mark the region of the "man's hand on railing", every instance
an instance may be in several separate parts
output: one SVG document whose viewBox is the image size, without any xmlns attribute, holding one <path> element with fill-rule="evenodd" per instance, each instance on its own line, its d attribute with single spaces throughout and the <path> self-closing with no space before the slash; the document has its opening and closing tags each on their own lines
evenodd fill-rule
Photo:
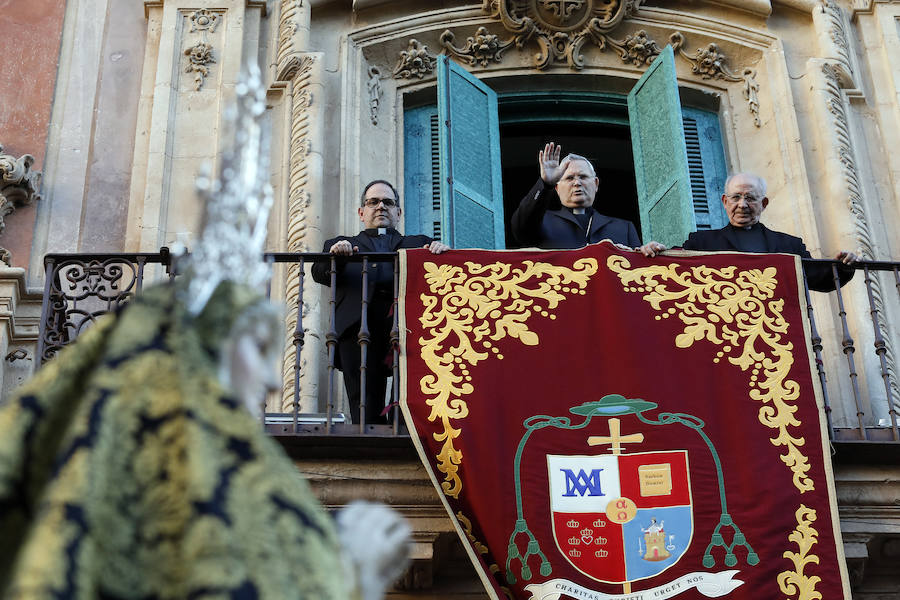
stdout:
<svg viewBox="0 0 900 600">
<path fill-rule="evenodd" d="M 331 254 L 342 255 L 350 255 L 360 250 L 357 246 L 352 246 L 350 242 L 346 240 L 341 240 L 332 245 L 329 251 Z"/>
<path fill-rule="evenodd" d="M 851 265 L 855 263 L 859 260 L 859 256 L 855 253 L 851 251 L 842 250 L 836 255 L 835 260 L 838 260 L 847 265 Z"/>
<path fill-rule="evenodd" d="M 433 254 L 440 254 L 447 251 L 451 249 L 449 246 L 439 241 L 432 241 L 431 243 L 423 246 L 423 248 L 427 249 Z"/>
</svg>

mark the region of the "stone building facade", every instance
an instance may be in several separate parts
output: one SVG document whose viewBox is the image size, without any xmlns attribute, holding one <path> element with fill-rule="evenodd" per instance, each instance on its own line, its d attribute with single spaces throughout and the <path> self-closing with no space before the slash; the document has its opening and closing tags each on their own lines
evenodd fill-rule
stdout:
<svg viewBox="0 0 900 600">
<path fill-rule="evenodd" d="M 708 115 L 726 171 L 752 171 L 766 176 L 772 201 L 762 221 L 803 238 L 814 256 L 827 257 L 844 248 L 858 249 L 865 260 L 900 260 L 900 23 L 900 3 L 886 0 L 724 0 L 712 1 L 594 0 L 173 0 L 73 0 L 63 3 L 36 0 L 0 6 L 0 30 L 20 59 L 1 81 L 0 168 L 17 163 L 43 175 L 37 190 L 34 176 L 2 191 L 10 206 L 0 244 L 11 252 L 9 266 L 0 270 L 3 393 L 10 391 L 33 370 L 46 252 L 152 252 L 177 242 L 189 246 L 201 220 L 193 180 L 203 163 L 213 162 L 228 137 L 221 118 L 244 61 L 255 60 L 264 68 L 273 134 L 271 180 L 277 195 L 268 237 L 270 251 L 318 251 L 326 237 L 358 230 L 358 194 L 365 181 L 381 177 L 398 182 L 407 215 L 431 211 L 433 184 L 410 175 L 417 155 L 426 152 L 410 129 L 416 110 L 436 106 L 436 61 L 446 54 L 498 93 L 505 192 L 514 197 L 520 178 L 528 189 L 538 173 L 533 159 L 542 135 L 556 131 L 571 145 L 585 142 L 559 113 L 589 98 L 588 112 L 608 110 L 584 131 L 611 138 L 592 158 L 611 173 L 634 173 L 620 135 L 628 127 L 623 98 L 666 44 L 673 45 L 682 107 Z M 348 449 L 298 460 L 328 505 L 340 505 L 355 494 L 379 497 L 403 508 L 416 524 L 416 566 L 398 597 L 482 597 L 473 574 L 453 550 L 453 534 L 427 479 L 408 451 L 387 448 L 363 467 Z M 859 378 L 848 377 L 839 308 L 832 296 L 813 297 L 821 336 L 837 343 L 824 349 L 835 427 L 853 429 L 861 409 L 870 429 L 886 425 L 899 402 L 900 304 L 891 275 L 873 275 L 872 300 L 880 315 L 880 337 L 871 326 L 868 290 L 858 281 L 845 292 L 848 321 L 857 348 L 871 348 L 877 337 L 884 340 L 882 356 L 858 357 Z M 900 588 L 900 577 L 888 567 L 900 558 L 900 465 L 873 456 L 899 456 L 895 445 L 885 444 L 870 453 L 840 448 L 835 469 L 846 549 L 858 597 L 888 598 Z M 324 312 L 321 296 L 304 295 L 307 344 L 302 356 L 301 401 L 305 412 L 321 409 Z M 277 270 L 271 293 L 293 307 L 300 292 L 297 266 Z M 295 358 L 290 343 L 284 359 L 285 393 L 269 401 L 272 411 L 287 407 L 293 392 Z M 473 585 L 454 588 L 443 575 L 457 568 Z M 427 219 L 404 223 L 409 233 Z M 863 407 L 853 400 L 858 385 Z M 893 380 L 883 386 L 885 367 Z"/>
</svg>

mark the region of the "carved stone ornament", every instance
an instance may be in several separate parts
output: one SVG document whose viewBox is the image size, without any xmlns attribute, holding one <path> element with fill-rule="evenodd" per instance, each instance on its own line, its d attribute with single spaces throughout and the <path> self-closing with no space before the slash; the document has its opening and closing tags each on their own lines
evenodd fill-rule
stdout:
<svg viewBox="0 0 900 600">
<path fill-rule="evenodd" d="M 660 54 L 662 50 L 657 43 L 651 38 L 647 34 L 645 30 L 640 30 L 632 34 L 626 36 L 623 42 L 620 44 L 610 40 L 611 44 L 616 48 L 624 62 L 629 62 L 636 66 L 648 65 Z"/>
<path fill-rule="evenodd" d="M 415 77 L 421 79 L 434 71 L 436 64 L 436 57 L 429 54 L 425 44 L 421 44 L 415 39 L 410 39 L 407 50 L 400 52 L 400 58 L 393 71 L 394 78 L 401 79 L 411 79 Z"/>
<path fill-rule="evenodd" d="M 18 158 L 12 155 L 3 153 L 3 148 L 0 144 L 0 235 L 6 229 L 5 217 L 11 214 L 18 207 L 23 206 L 41 198 L 37 191 L 40 186 L 41 172 L 31 169 L 35 159 L 32 155 L 26 154 Z M 11 254 L 4 248 L 0 248 L 0 261 L 10 265 Z"/>
<path fill-rule="evenodd" d="M 685 40 L 683 33 L 675 31 L 669 38 L 671 45 L 685 59 L 692 64 L 692 72 L 704 79 L 720 79 L 733 82 L 742 81 L 742 77 L 735 75 L 728 67 L 726 63 L 727 58 L 715 43 L 710 43 L 704 48 L 698 48 L 692 56 L 684 50 Z"/>
<path fill-rule="evenodd" d="M 747 101 L 749 110 L 753 116 L 755 126 L 760 128 L 761 124 L 759 116 L 759 100 L 758 98 L 759 84 L 756 80 L 756 71 L 750 68 L 743 69 L 744 84 L 743 95 Z"/>
<path fill-rule="evenodd" d="M 497 35 L 488 32 L 484 26 L 478 28 L 474 36 L 466 38 L 466 45 L 462 48 L 457 47 L 453 44 L 456 36 L 449 30 L 445 30 L 440 37 L 440 41 L 446 52 L 465 61 L 471 66 L 478 64 L 486 68 L 490 62 L 501 62 L 503 52 L 515 43 L 515 37 L 502 42 Z"/>
<path fill-rule="evenodd" d="M 532 37 L 539 45 L 539 52 L 535 59 L 535 67 L 543 71 L 554 62 L 565 61 L 571 69 L 579 70 L 584 67 L 584 58 L 580 51 L 588 40 L 604 51 L 610 41 L 609 33 L 619 26 L 625 18 L 635 13 L 643 0 L 484 0 L 483 10 L 499 20 L 515 36 L 509 41 L 521 49 Z M 621 48 L 624 42 L 616 41 L 611 45 Z"/>
<path fill-rule="evenodd" d="M 367 89 L 369 98 L 370 118 L 372 125 L 377 125 L 378 121 L 378 109 L 381 97 L 383 93 L 380 82 L 381 71 L 375 66 L 370 66 L 367 71 L 369 78 L 367 84 Z"/>
<path fill-rule="evenodd" d="M 205 31 L 214 32 L 219 20 L 218 15 L 206 9 L 200 9 L 189 14 L 189 18 L 191 25 L 189 32 L 200 31 Z"/>
<path fill-rule="evenodd" d="M 185 69 L 185 73 L 194 73 L 194 90 L 198 91 L 201 89 L 206 77 L 209 76 L 209 69 L 208 64 L 217 62 L 213 59 L 212 46 L 205 42 L 198 42 L 198 43 L 186 49 L 184 53 L 188 58 L 188 63 Z"/>
</svg>

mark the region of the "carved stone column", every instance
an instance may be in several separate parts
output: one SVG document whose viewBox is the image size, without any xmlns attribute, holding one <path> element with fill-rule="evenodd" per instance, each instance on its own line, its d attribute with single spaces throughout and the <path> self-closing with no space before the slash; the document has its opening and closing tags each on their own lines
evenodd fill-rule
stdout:
<svg viewBox="0 0 900 600">
<path fill-rule="evenodd" d="M 12 213 L 17 207 L 23 206 L 41 198 L 37 191 L 40 186 L 41 172 L 31 169 L 35 159 L 32 155 L 26 154 L 18 158 L 14 156 L 3 152 L 3 146 L 0 144 L 0 235 L 5 231 L 5 217 Z M 10 265 L 10 253 L 4 248 L 0 247 L 0 261 Z"/>
<path fill-rule="evenodd" d="M 828 224 L 832 231 L 824 231 L 822 239 L 831 240 L 826 250 L 833 253 L 839 249 L 859 250 L 862 260 L 884 260 L 888 258 L 882 255 L 870 224 L 870 208 L 865 196 L 848 99 L 844 89 L 854 83 L 844 61 L 809 59 L 807 67 L 812 87 L 812 104 L 822 163 L 822 193 L 817 210 L 821 216 L 820 228 Z M 869 387 L 862 400 L 869 424 L 888 417 L 888 401 L 900 407 L 900 394 L 897 387 L 898 373 L 893 340 L 895 330 L 886 306 L 895 295 L 886 295 L 890 288 L 876 272 L 872 276 L 873 304 L 879 315 L 881 336 L 884 340 L 884 359 L 893 381 L 889 399 L 885 397 L 879 362 L 872 351 L 874 334 L 869 315 L 870 307 L 860 272 L 855 280 L 844 291 L 855 344 L 857 371 L 864 370 Z M 846 415 L 855 414 L 856 406 L 835 406 L 837 414 L 842 407 Z M 846 373 L 846 360 L 834 360 L 838 373 Z M 853 402 L 853 395 L 845 389 L 841 396 L 845 405 Z M 846 378 L 832 375 L 828 380 L 840 382 Z M 868 398 L 875 398 L 876 402 L 867 407 Z"/>
<path fill-rule="evenodd" d="M 286 250 L 290 252 L 320 251 L 324 239 L 321 231 L 324 134 L 322 127 L 324 120 L 324 89 L 322 83 L 323 53 L 305 53 L 309 35 L 309 4 L 303 0 L 282 0 L 280 4 L 278 45 L 276 53 L 275 83 L 286 86 L 285 104 L 286 126 L 289 133 L 288 148 L 288 174 L 286 184 Z M 319 386 L 320 368 L 323 362 L 324 335 L 321 329 L 321 291 L 307 273 L 304 283 L 302 317 L 304 347 L 298 362 L 296 351 L 297 306 L 300 295 L 300 272 L 298 264 L 291 264 L 286 271 L 284 285 L 284 300 L 288 308 L 286 323 L 286 349 L 283 361 L 284 386 L 280 409 L 289 413 L 293 408 L 296 370 L 299 365 L 300 411 L 319 411 Z"/>
</svg>

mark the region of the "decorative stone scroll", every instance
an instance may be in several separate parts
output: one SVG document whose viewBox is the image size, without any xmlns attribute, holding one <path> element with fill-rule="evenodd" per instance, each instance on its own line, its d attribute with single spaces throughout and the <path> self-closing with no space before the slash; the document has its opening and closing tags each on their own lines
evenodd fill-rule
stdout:
<svg viewBox="0 0 900 600">
<path fill-rule="evenodd" d="M 419 42 L 415 39 L 410 39 L 407 50 L 400 52 L 400 58 L 393 71 L 393 75 L 395 79 L 408 79 L 417 78 L 421 79 L 430 74 L 435 70 L 436 64 L 436 57 L 429 53 L 426 45 Z"/>
<path fill-rule="evenodd" d="M 40 196 L 37 191 L 40 186 L 42 172 L 31 169 L 35 160 L 32 155 L 26 154 L 17 158 L 13 155 L 4 153 L 2 144 L 0 146 L 0 235 L 6 229 L 5 217 L 13 213 L 15 209 L 40 199 Z M 0 261 L 10 264 L 10 253 L 4 248 L 0 248 Z"/>
</svg>

